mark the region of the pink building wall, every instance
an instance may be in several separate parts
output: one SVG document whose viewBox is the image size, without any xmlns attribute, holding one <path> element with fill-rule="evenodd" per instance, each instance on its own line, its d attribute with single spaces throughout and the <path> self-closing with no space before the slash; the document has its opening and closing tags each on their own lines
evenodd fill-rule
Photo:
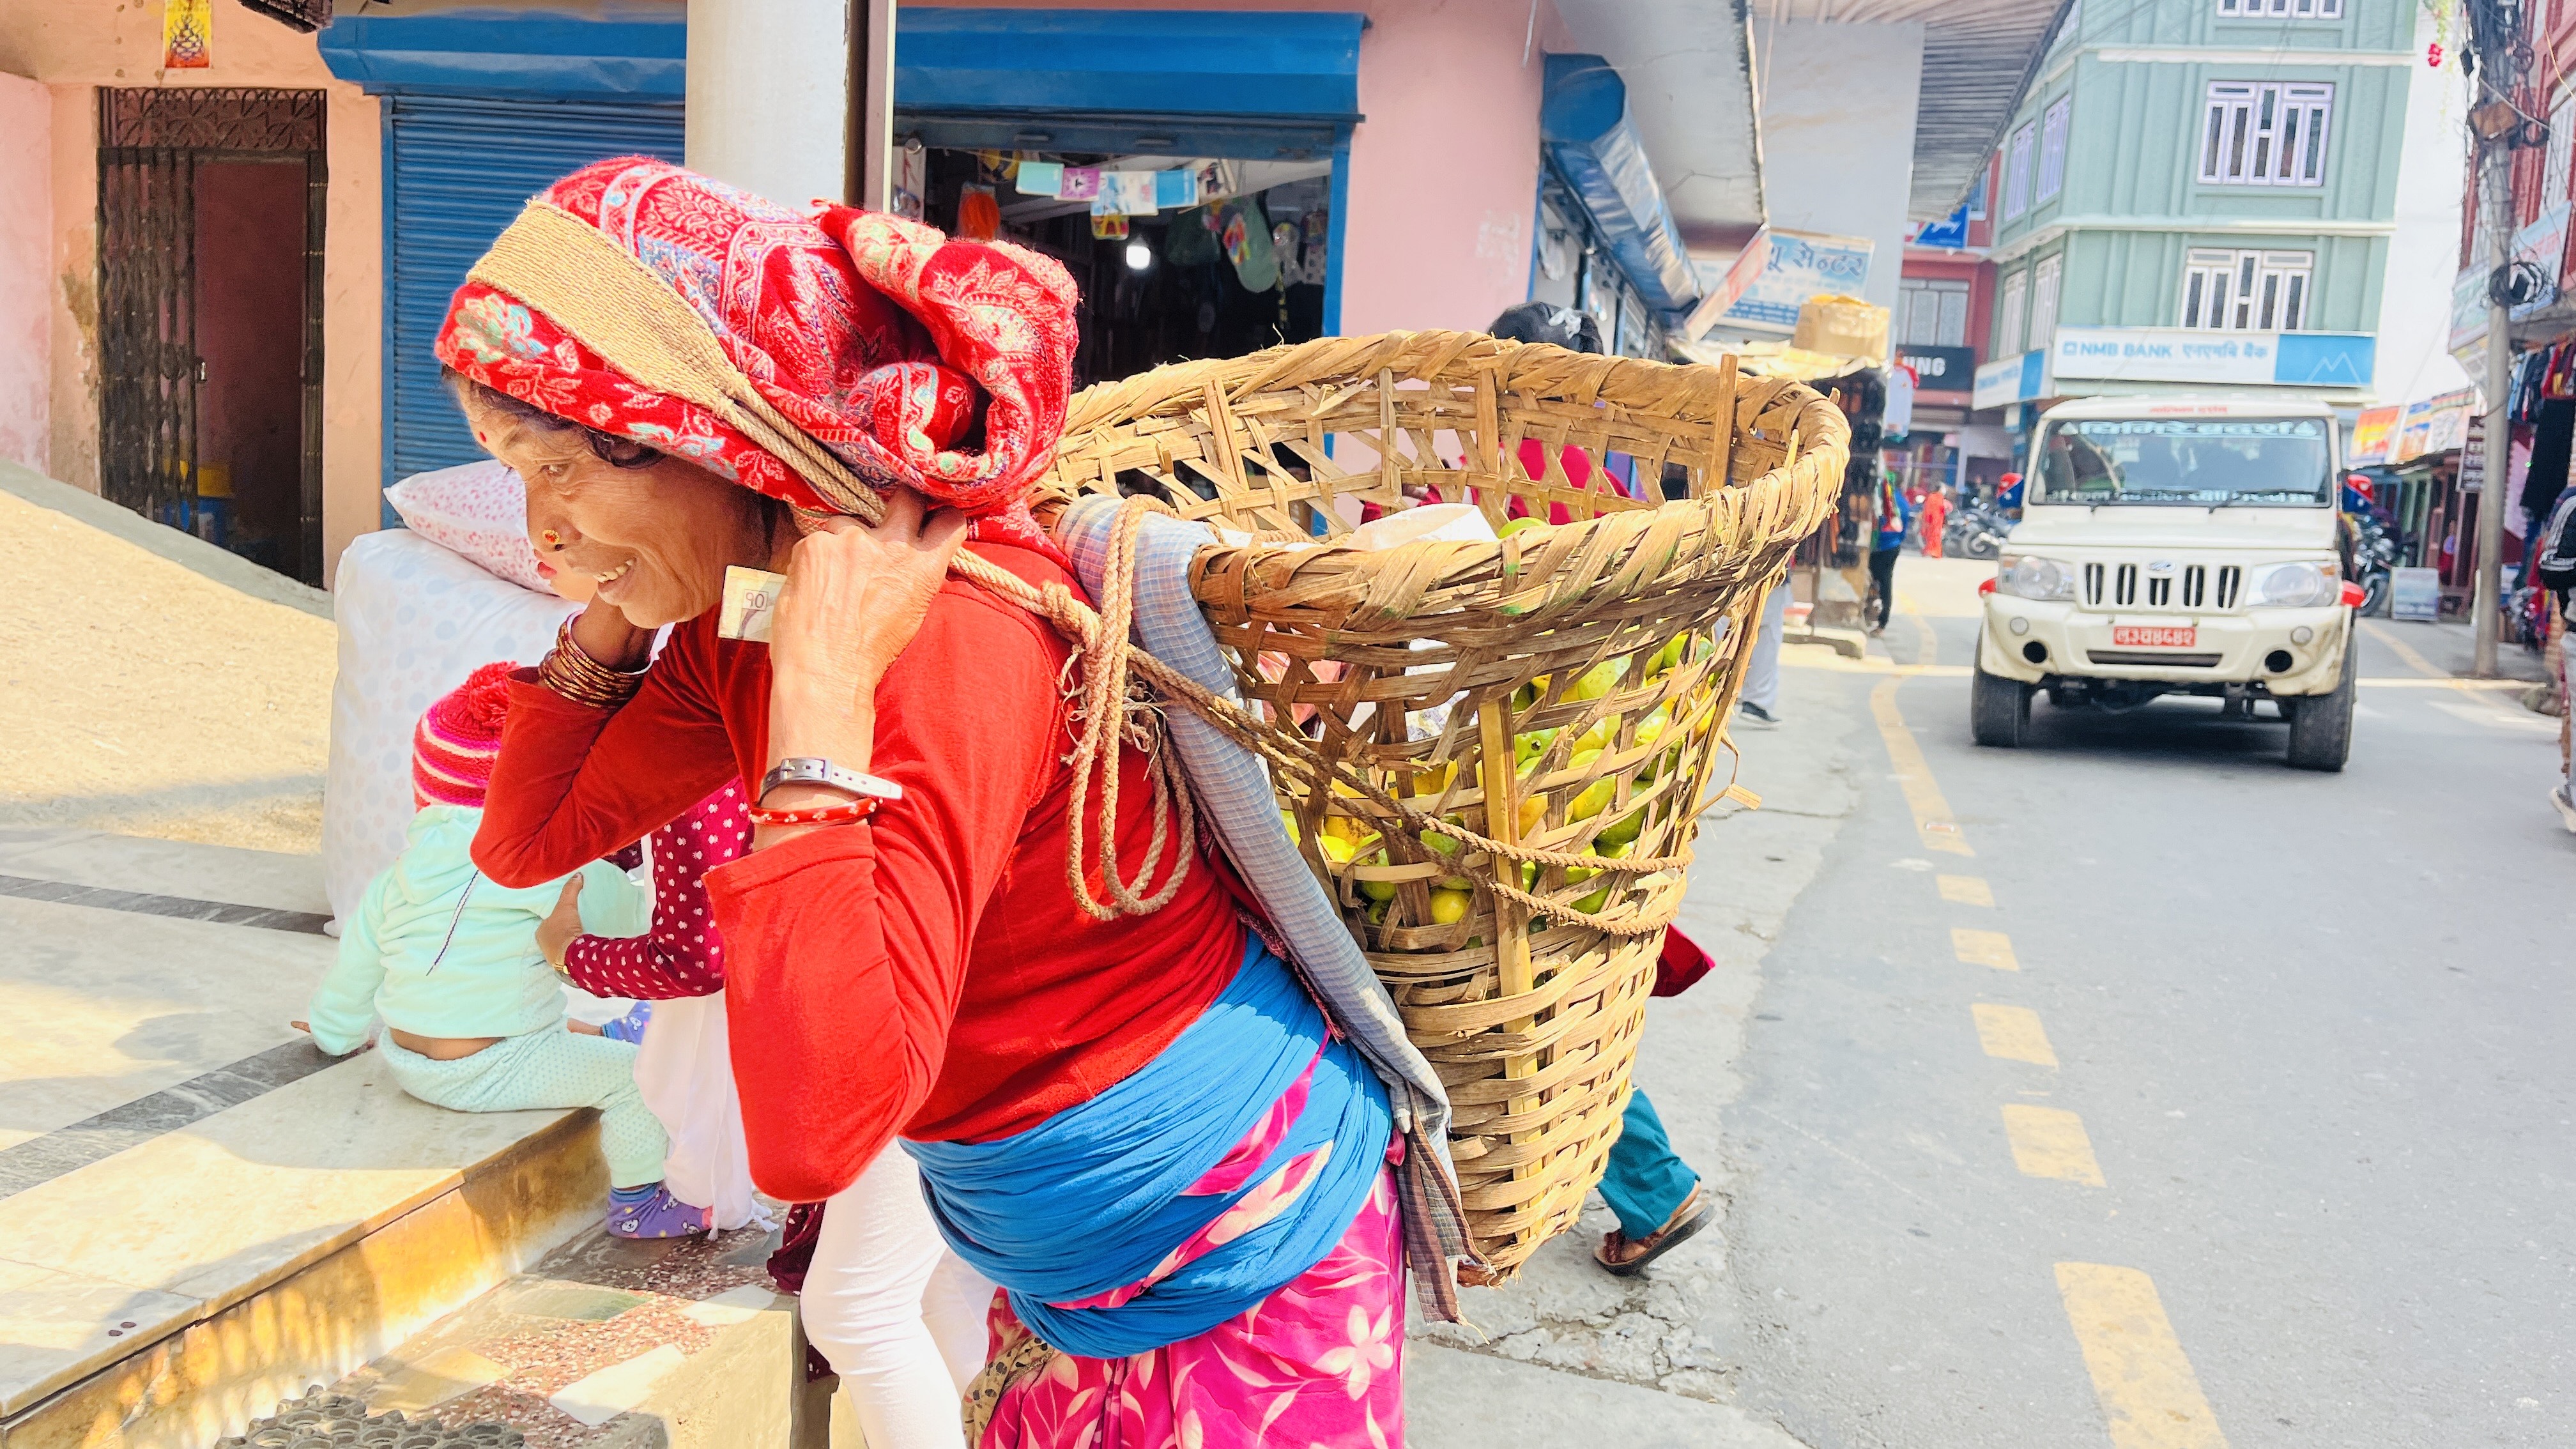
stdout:
<svg viewBox="0 0 2576 1449">
<path fill-rule="evenodd" d="M 51 99 L 44 85 L 16 75 L 0 74 L 0 137 L 10 138 L 0 149 L 0 459 L 44 472 L 49 462 L 49 395 L 51 384 L 51 268 L 52 192 L 49 172 Z"/>
<path fill-rule="evenodd" d="M 0 71 L 35 78 L 51 96 L 51 237 L 43 265 L 50 321 L 49 466 L 51 476 L 95 492 L 98 487 L 96 86 L 284 87 L 325 90 L 328 190 L 323 277 L 325 580 L 348 541 L 379 526 L 381 372 L 381 134 L 378 101 L 330 75 L 311 37 L 237 5 L 215 6 L 210 67 L 166 72 L 160 68 L 162 6 L 62 0 L 58 3 L 0 5 Z"/>
<path fill-rule="evenodd" d="M 1535 14 L 1529 0 L 1365 0 L 1335 4 L 1263 0 L 1111 0 L 1078 8 L 1359 11 L 1371 19 L 1361 41 L 1358 101 L 1366 120 L 1353 130 L 1341 269 L 1341 329 L 1346 335 L 1423 328 L 1482 329 L 1504 308 L 1527 298 L 1539 168 L 1539 117 L 1545 52 L 1570 45 L 1552 0 L 1539 0 Z M 1058 0 L 955 0 L 989 8 L 1062 8 Z M 948 0 L 905 0 L 911 5 L 939 5 Z"/>
</svg>

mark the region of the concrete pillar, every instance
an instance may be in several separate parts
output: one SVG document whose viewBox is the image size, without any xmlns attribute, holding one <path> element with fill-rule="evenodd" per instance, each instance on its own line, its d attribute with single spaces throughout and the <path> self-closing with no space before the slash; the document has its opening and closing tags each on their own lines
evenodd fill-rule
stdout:
<svg viewBox="0 0 2576 1449">
<path fill-rule="evenodd" d="M 688 166 L 792 208 L 819 198 L 841 201 L 846 183 L 850 0 L 689 0 L 685 156 Z"/>
<path fill-rule="evenodd" d="M 1769 222 L 1776 228 L 1870 238 L 1875 243 L 1863 300 L 1892 308 L 1898 297 L 1926 31 L 1923 23 L 1814 23 L 1755 19 L 1753 33 L 1761 114 L 1764 193 Z"/>
</svg>

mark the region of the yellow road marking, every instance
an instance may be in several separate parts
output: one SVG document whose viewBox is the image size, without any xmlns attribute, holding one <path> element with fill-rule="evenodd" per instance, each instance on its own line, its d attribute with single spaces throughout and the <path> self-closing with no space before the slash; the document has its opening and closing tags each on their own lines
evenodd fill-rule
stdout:
<svg viewBox="0 0 2576 1449">
<path fill-rule="evenodd" d="M 2001 1110 L 2017 1168 L 2025 1175 L 2073 1181 L 2096 1187 L 2106 1184 L 2079 1115 L 2069 1110 L 2025 1104 L 2004 1104 Z"/>
<path fill-rule="evenodd" d="M 2495 696 L 2494 691 L 2501 689 L 2521 690 L 2530 687 L 2527 681 L 2458 678 L 2443 670 L 2410 645 L 2392 628 L 2373 622 L 2361 621 L 2360 626 L 2372 640 L 2398 655 L 2401 661 L 2425 677 L 2419 680 L 2360 681 L 2364 683 L 2400 684 L 2447 689 L 2466 693 L 2495 718 L 2521 720 L 2537 718 Z M 2476 711 L 2438 704 L 2463 718 L 2477 719 Z"/>
<path fill-rule="evenodd" d="M 2430 678 L 2448 680 L 2450 673 L 2436 666 L 2404 640 L 2386 627 L 2367 621 L 2357 621 L 2362 629 L 2374 642 L 2396 654 L 2401 661 L 2421 674 Z"/>
<path fill-rule="evenodd" d="M 2008 936 L 2002 932 L 1965 928 L 1953 928 L 1951 933 L 1956 957 L 1963 963 L 1989 966 L 2001 970 L 2018 971 L 2019 966 Z"/>
<path fill-rule="evenodd" d="M 1922 753 L 1895 704 L 1895 690 L 1906 675 L 1900 674 L 1873 687 L 1870 697 L 1871 709 L 1925 848 L 1965 857 L 1975 853 L 1960 837 L 1958 828 Z"/>
<path fill-rule="evenodd" d="M 1928 620 L 1911 597 L 1899 590 L 1896 603 L 1899 613 L 1905 616 L 1917 635 L 1918 645 L 1917 667 L 1932 667 L 1938 664 L 1937 636 Z"/>
<path fill-rule="evenodd" d="M 2061 1261 L 2054 1270 L 2068 1317 L 2082 1352 L 2116 1449 L 2226 1449 L 2227 1443 L 2147 1274 L 2130 1268 Z"/>
<path fill-rule="evenodd" d="M 1941 897 L 1948 902 L 1992 908 L 1994 902 L 1989 883 L 1980 877 L 1941 874 L 1936 877 Z"/>
<path fill-rule="evenodd" d="M 2038 1015 L 2027 1007 L 1975 1002 L 1971 1007 L 1983 1052 L 1989 1056 L 2055 1068 L 2058 1064 Z"/>
</svg>

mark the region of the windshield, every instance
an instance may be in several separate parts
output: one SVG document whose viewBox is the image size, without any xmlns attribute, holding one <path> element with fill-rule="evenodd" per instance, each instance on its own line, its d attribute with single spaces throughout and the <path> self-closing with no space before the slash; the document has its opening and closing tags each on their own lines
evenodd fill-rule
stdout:
<svg viewBox="0 0 2576 1449">
<path fill-rule="evenodd" d="M 2035 502 L 2098 504 L 2170 504 L 2208 507 L 2241 504 L 2329 507 L 2333 499 L 2325 418 L 2273 419 L 2232 417 L 2069 420 L 2050 427 L 2043 448 Z"/>
</svg>

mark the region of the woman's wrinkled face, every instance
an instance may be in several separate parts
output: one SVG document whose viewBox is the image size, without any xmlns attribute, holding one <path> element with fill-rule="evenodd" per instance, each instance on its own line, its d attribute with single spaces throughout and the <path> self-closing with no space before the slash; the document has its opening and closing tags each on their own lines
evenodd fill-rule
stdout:
<svg viewBox="0 0 2576 1449">
<path fill-rule="evenodd" d="M 579 428 L 548 429 L 469 397 L 464 408 L 480 445 L 519 473 L 526 483 L 528 535 L 540 558 L 562 573 L 596 581 L 598 599 L 619 609 L 638 628 L 654 628 L 695 618 L 721 604 L 725 569 L 735 563 L 766 565 L 768 555 L 762 514 L 751 494 L 685 461 L 666 456 L 646 467 L 620 468 L 597 456 Z"/>
</svg>

